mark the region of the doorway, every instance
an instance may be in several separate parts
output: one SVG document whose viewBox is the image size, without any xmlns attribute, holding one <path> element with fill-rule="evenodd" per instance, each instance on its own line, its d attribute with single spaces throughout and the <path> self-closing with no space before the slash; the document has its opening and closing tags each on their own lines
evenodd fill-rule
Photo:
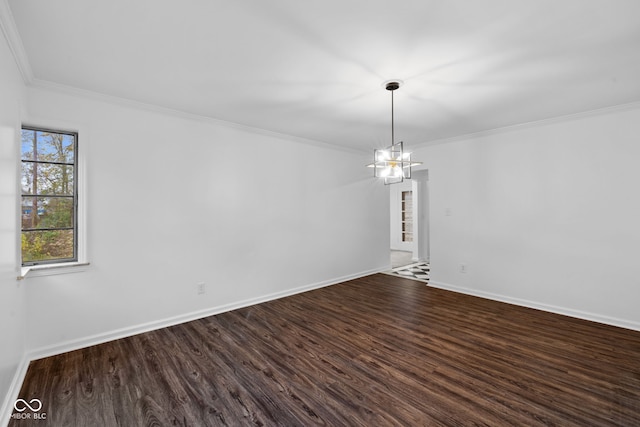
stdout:
<svg viewBox="0 0 640 427">
<path fill-rule="evenodd" d="M 390 249 L 390 253 L 391 267 L 393 269 L 409 265 L 413 263 L 412 259 L 413 255 L 413 251 L 407 251 Z"/>
<path fill-rule="evenodd" d="M 413 171 L 412 180 L 406 180 L 402 183 L 391 185 L 390 190 L 390 261 L 393 269 L 416 264 L 428 264 L 430 260 L 429 247 L 429 214 L 428 170 Z"/>
</svg>

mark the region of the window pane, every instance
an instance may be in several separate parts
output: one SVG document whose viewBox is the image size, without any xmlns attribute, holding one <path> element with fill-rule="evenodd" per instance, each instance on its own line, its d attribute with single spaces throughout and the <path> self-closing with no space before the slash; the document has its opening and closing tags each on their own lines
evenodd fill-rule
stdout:
<svg viewBox="0 0 640 427">
<path fill-rule="evenodd" d="M 22 160 L 33 160 L 33 143 L 34 145 L 36 131 L 25 129 L 23 129 L 21 135 L 21 146 Z"/>
<path fill-rule="evenodd" d="M 43 163 L 22 162 L 22 194 L 62 195 L 73 195 L 74 191 L 74 167 L 69 165 L 63 165 Z"/>
<path fill-rule="evenodd" d="M 34 160 L 48 162 L 57 162 L 73 164 L 74 160 L 75 139 L 74 135 L 24 129 L 22 131 L 22 160 Z"/>
<path fill-rule="evenodd" d="M 74 235 L 73 230 L 55 230 L 51 231 L 22 231 L 22 259 L 23 263 L 27 263 L 59 259 L 70 259 L 74 258 Z"/>
<path fill-rule="evenodd" d="M 72 133 L 56 132 L 40 129 L 22 129 L 21 137 L 21 177 L 22 197 L 21 201 L 22 243 L 22 259 L 23 265 L 38 263 L 75 260 L 76 194 L 76 135 Z"/>
<path fill-rule="evenodd" d="M 74 215 L 74 207 L 73 198 L 62 197 L 62 198 L 22 196 L 22 229 L 29 229 L 58 228 L 66 228 L 73 227 Z"/>
</svg>

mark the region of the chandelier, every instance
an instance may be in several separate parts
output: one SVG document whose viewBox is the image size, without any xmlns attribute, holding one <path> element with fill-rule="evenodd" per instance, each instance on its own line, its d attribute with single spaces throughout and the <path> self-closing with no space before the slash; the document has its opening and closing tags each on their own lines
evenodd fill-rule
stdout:
<svg viewBox="0 0 640 427">
<path fill-rule="evenodd" d="M 383 179 L 385 185 L 400 183 L 407 179 L 411 179 L 411 167 L 421 165 L 421 162 L 412 162 L 410 153 L 404 151 L 403 142 L 395 143 L 394 126 L 394 103 L 393 92 L 399 88 L 402 82 L 394 80 L 385 83 L 385 89 L 391 92 L 391 145 L 383 149 L 374 149 L 374 162 L 366 166 L 374 168 L 374 177 Z"/>
</svg>

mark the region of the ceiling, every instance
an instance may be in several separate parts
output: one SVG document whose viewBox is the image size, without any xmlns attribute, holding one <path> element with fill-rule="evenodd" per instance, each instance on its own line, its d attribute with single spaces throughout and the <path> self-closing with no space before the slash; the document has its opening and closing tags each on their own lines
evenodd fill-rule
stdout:
<svg viewBox="0 0 640 427">
<path fill-rule="evenodd" d="M 21 43 L 13 43 L 18 56 L 22 55 L 29 83 L 62 85 L 357 150 L 369 150 L 390 144 L 390 93 L 383 88 L 383 82 L 397 78 L 405 83 L 395 94 L 396 139 L 411 147 L 442 139 L 611 106 L 640 101 L 640 0 L 326 0 L 318 1 L 282 0 L 112 0 L 99 2 L 82 0 L 0 0 L 6 2 L 4 22 L 16 27 Z"/>
</svg>

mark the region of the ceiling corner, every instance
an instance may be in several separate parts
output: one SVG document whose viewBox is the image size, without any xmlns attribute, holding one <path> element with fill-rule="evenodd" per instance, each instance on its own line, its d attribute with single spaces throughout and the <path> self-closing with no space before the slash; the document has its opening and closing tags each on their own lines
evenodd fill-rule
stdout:
<svg viewBox="0 0 640 427">
<path fill-rule="evenodd" d="M 24 80 L 25 84 L 29 85 L 33 80 L 33 72 L 27 56 L 20 36 L 18 31 L 9 5 L 7 0 L 0 0 L 0 28 L 12 53 L 17 66 Z"/>
</svg>

